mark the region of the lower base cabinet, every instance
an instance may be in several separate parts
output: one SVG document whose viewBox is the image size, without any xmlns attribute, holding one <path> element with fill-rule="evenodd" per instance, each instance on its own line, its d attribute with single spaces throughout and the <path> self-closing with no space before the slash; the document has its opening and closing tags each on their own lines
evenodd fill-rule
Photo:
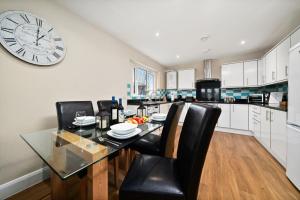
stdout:
<svg viewBox="0 0 300 200">
<path fill-rule="evenodd" d="M 270 121 L 270 109 L 268 108 L 261 108 L 261 133 L 260 142 L 268 149 L 270 149 L 271 145 L 271 134 L 270 130 L 271 126 Z"/>
<path fill-rule="evenodd" d="M 272 110 L 271 111 L 270 117 L 271 125 L 271 147 L 272 153 L 278 160 L 283 166 L 286 166 L 287 146 L 287 129 L 286 125 L 287 117 L 287 113 L 282 111 Z"/>
<path fill-rule="evenodd" d="M 218 120 L 217 126 L 220 127 L 226 128 L 230 128 L 230 104 L 218 104 L 218 107 L 220 107 L 222 112 L 221 113 L 221 114 Z"/>
<path fill-rule="evenodd" d="M 248 119 L 249 108 L 248 104 L 244 105 L 245 104 L 231 104 L 230 123 L 230 128 L 244 130 L 249 130 Z"/>
</svg>

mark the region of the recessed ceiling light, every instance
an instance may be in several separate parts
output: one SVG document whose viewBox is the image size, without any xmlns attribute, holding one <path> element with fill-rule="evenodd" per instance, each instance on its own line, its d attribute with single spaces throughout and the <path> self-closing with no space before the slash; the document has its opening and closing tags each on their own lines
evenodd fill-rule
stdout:
<svg viewBox="0 0 300 200">
<path fill-rule="evenodd" d="M 159 37 L 160 35 L 159 31 L 158 33 L 157 31 L 155 34 L 156 37 Z"/>
<path fill-rule="evenodd" d="M 244 40 L 243 39 L 240 43 L 242 44 L 240 45 L 243 45 L 247 42 Z"/>
<path fill-rule="evenodd" d="M 176 58 L 179 59 L 180 57 L 180 55 L 176 55 Z"/>
<path fill-rule="evenodd" d="M 207 34 L 203 35 L 200 39 L 202 40 L 200 41 L 204 41 L 203 42 L 208 40 L 209 39 L 209 35 Z"/>
</svg>

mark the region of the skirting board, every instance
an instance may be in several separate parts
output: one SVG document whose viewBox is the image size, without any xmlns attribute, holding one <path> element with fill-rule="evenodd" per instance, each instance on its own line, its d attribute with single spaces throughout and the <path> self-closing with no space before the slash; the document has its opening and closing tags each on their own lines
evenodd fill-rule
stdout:
<svg viewBox="0 0 300 200">
<path fill-rule="evenodd" d="M 46 179 L 49 178 L 50 174 L 50 169 L 47 167 L 43 167 L 45 168 L 42 168 L 32 172 L 13 180 L 8 182 L 1 185 L 0 186 L 0 200 L 6 199 L 7 198 L 28 188 L 36 184 L 41 182 Z"/>
<path fill-rule="evenodd" d="M 215 130 L 216 131 L 230 133 L 239 134 L 244 135 L 253 136 L 252 132 L 251 131 L 243 130 L 234 129 L 226 128 L 216 127 Z"/>
</svg>

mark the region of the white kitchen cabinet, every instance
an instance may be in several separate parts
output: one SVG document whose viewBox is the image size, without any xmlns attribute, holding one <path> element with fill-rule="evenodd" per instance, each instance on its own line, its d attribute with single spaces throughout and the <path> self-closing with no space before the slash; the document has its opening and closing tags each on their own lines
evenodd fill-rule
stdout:
<svg viewBox="0 0 300 200">
<path fill-rule="evenodd" d="M 195 69 L 185 69 L 183 70 L 178 70 L 178 89 L 195 89 Z"/>
<path fill-rule="evenodd" d="M 270 110 L 271 109 L 262 107 L 261 110 L 261 135 L 260 140 L 263 145 L 268 149 L 270 149 L 271 145 L 271 133 L 270 114 Z"/>
<path fill-rule="evenodd" d="M 266 83 L 272 83 L 276 81 L 277 80 L 276 76 L 277 76 L 276 72 L 277 64 L 276 53 L 276 49 L 274 49 L 266 55 Z"/>
<path fill-rule="evenodd" d="M 166 89 L 177 89 L 177 72 L 175 71 L 170 71 L 166 72 Z"/>
<path fill-rule="evenodd" d="M 294 32 L 291 36 L 291 46 L 293 46 L 300 42 L 300 28 Z"/>
<path fill-rule="evenodd" d="M 218 107 L 222 108 L 221 109 L 221 114 L 218 120 L 217 126 L 220 127 L 226 128 L 230 128 L 230 106 L 232 105 L 228 104 L 218 104 Z"/>
<path fill-rule="evenodd" d="M 185 103 L 185 104 L 182 111 L 181 115 L 179 119 L 179 123 L 183 123 L 185 119 L 187 112 L 191 104 L 192 103 Z"/>
<path fill-rule="evenodd" d="M 255 138 L 259 141 L 261 140 L 261 122 L 254 119 L 253 122 L 253 134 Z"/>
<path fill-rule="evenodd" d="M 248 123 L 249 122 L 248 117 L 248 103 L 247 105 L 239 104 L 231 104 L 231 109 L 230 116 L 231 120 L 230 121 L 230 128 L 237 129 L 245 130 L 249 130 Z"/>
<path fill-rule="evenodd" d="M 238 62 L 240 63 L 235 63 L 222 65 L 221 73 L 222 79 L 222 86 L 223 88 L 230 87 L 242 87 L 244 84 L 244 75 L 243 62 Z"/>
<path fill-rule="evenodd" d="M 259 83 L 257 83 L 259 86 L 265 84 L 264 80 L 265 80 L 265 57 L 261 58 L 263 59 L 258 60 L 258 73 L 257 82 Z"/>
<path fill-rule="evenodd" d="M 271 110 L 270 120 L 271 122 L 271 147 L 272 153 L 278 160 L 283 166 L 286 166 L 286 162 L 287 144 L 287 129 L 286 125 L 287 117 L 287 113 L 282 111 L 275 110 Z"/>
<path fill-rule="evenodd" d="M 288 75 L 288 67 L 289 57 L 290 41 L 290 37 L 289 37 L 283 41 L 283 42 L 278 45 L 276 49 L 277 53 L 277 81 L 279 81 L 286 80 Z"/>
<path fill-rule="evenodd" d="M 168 114 L 168 112 L 172 104 L 173 103 L 168 103 L 164 104 L 160 104 L 160 113 L 163 113 Z"/>
<path fill-rule="evenodd" d="M 258 61 L 256 60 L 252 61 L 245 61 L 244 64 L 244 86 L 257 86 L 258 78 Z"/>
<path fill-rule="evenodd" d="M 261 107 L 259 106 L 253 105 L 249 105 L 249 130 L 252 131 L 255 138 L 260 141 L 260 134 L 261 124 L 260 119 Z"/>
</svg>

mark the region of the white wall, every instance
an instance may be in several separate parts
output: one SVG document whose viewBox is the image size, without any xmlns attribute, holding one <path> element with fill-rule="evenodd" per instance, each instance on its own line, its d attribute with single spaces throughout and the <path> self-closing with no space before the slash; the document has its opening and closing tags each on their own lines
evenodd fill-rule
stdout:
<svg viewBox="0 0 300 200">
<path fill-rule="evenodd" d="M 57 126 L 55 104 L 56 101 L 70 100 L 91 100 L 95 102 L 100 99 L 110 99 L 112 95 L 125 98 L 126 96 L 126 84 L 132 82 L 132 67 L 129 61 L 131 59 L 147 64 L 158 71 L 160 86 L 164 86 L 164 73 L 162 73 L 165 69 L 156 62 L 124 44 L 106 33 L 100 29 L 95 27 L 52 1 L 42 0 L 0 0 L 0 12 L 7 10 L 22 10 L 29 11 L 44 18 L 56 28 L 64 40 L 67 50 L 66 58 L 60 64 L 50 67 L 39 67 L 24 63 L 10 55 L 4 48 L 0 47 L 0 120 L 1 124 L 0 129 L 0 184 L 4 183 L 41 167 L 42 162 L 28 146 L 23 142 L 19 136 L 20 133 L 30 132 Z"/>
</svg>

